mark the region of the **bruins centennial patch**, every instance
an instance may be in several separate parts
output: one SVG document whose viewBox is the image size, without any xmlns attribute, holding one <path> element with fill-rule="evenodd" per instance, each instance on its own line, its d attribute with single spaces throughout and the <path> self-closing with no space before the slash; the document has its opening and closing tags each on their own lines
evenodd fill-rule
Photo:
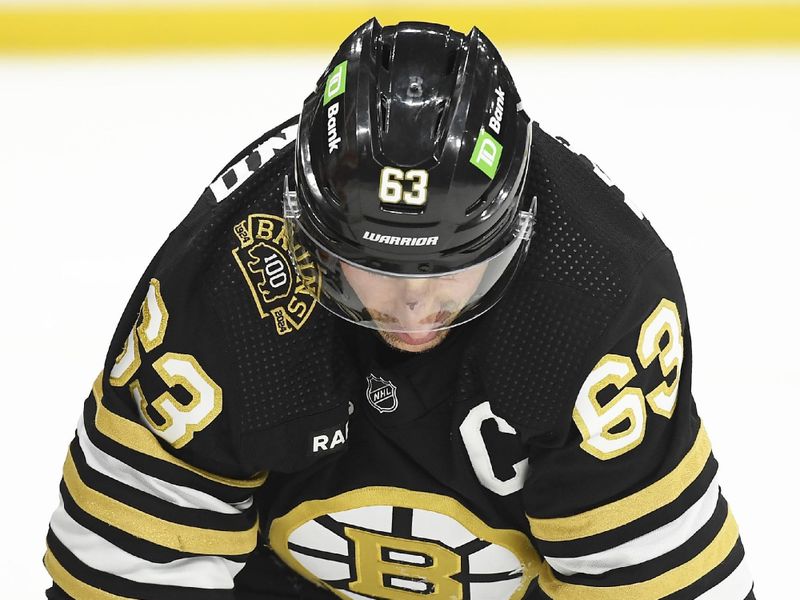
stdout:
<svg viewBox="0 0 800 600">
<path fill-rule="evenodd" d="M 240 245 L 231 251 L 247 283 L 262 318 L 272 315 L 278 335 L 283 335 L 299 330 L 305 323 L 316 305 L 321 287 L 321 275 L 308 252 L 298 246 L 293 249 L 296 259 L 296 269 L 292 265 L 289 246 L 290 242 L 284 219 L 271 214 L 251 214 L 233 228 Z"/>
</svg>

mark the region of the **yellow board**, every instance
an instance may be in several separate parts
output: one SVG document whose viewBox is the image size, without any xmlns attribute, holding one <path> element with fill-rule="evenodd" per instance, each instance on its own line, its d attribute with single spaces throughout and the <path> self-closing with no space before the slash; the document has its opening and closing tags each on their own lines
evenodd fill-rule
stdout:
<svg viewBox="0 0 800 600">
<path fill-rule="evenodd" d="M 464 32 L 476 24 L 502 48 L 591 47 L 800 47 L 800 3 L 768 4 L 759 3 L 739 4 L 580 5 L 544 4 L 535 5 L 486 3 L 461 6 L 431 3 L 352 5 L 333 3 L 276 5 L 118 6 L 0 8 L 0 55 L 19 55 L 75 53 L 152 53 L 210 51 L 214 52 L 323 50 L 330 53 L 351 30 L 373 15 L 387 25 L 403 20 L 423 20 L 445 23 Z"/>
</svg>

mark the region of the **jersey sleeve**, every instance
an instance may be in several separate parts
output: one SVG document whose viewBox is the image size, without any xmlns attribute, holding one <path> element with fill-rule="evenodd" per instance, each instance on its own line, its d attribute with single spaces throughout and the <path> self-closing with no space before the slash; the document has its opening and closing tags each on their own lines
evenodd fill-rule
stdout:
<svg viewBox="0 0 800 600">
<path fill-rule="evenodd" d="M 699 417 L 691 392 L 691 342 L 683 293 L 671 256 L 667 251 L 644 268 L 634 289 L 586 365 L 586 376 L 560 438 L 548 447 L 538 447 L 530 456 L 530 476 L 522 492 L 531 532 L 544 561 L 535 597 L 557 600 L 650 600 L 655 598 L 753 600 L 753 587 L 737 525 L 721 490 L 709 437 Z"/>
<path fill-rule="evenodd" d="M 148 280 L 141 307 L 113 360 L 97 379 L 86 402 L 64 464 L 59 505 L 51 519 L 44 562 L 55 584 L 73 598 L 232 598 L 233 580 L 256 545 L 257 519 L 252 493 L 265 481 L 265 473 L 249 472 L 230 441 L 223 368 L 212 359 L 213 333 L 196 326 L 197 335 L 187 335 L 186 328 L 195 318 L 181 315 L 170 293 L 170 281 Z"/>
<path fill-rule="evenodd" d="M 270 132 L 236 159 L 204 192 L 197 204 L 160 249 L 138 284 L 114 334 L 103 369 L 86 400 L 64 464 L 59 503 L 51 519 L 44 562 L 54 584 L 47 597 L 81 599 L 234 600 L 235 579 L 258 544 L 258 517 L 254 496 L 266 481 L 269 465 L 256 453 L 243 449 L 241 442 L 241 387 L 236 368 L 237 355 L 219 314 L 225 282 L 209 284 L 209 265 L 224 258 L 232 260 L 229 248 L 218 252 L 212 226 L 237 208 L 232 203 L 222 204 L 271 153 L 289 154 L 288 122 Z"/>
</svg>

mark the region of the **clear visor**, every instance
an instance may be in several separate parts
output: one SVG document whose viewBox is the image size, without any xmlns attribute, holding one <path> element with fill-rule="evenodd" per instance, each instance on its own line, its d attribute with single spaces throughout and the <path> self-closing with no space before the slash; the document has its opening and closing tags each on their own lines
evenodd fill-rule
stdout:
<svg viewBox="0 0 800 600">
<path fill-rule="evenodd" d="M 463 269 L 433 274 L 400 275 L 366 268 L 338 256 L 306 234 L 299 222 L 300 211 L 295 192 L 289 190 L 288 177 L 284 181 L 284 216 L 294 263 L 298 273 L 319 268 L 322 282 L 318 300 L 321 305 L 336 315 L 352 323 L 396 337 L 407 344 L 418 345 L 433 339 L 442 331 L 458 326 L 478 317 L 494 305 L 502 296 L 526 254 L 532 235 L 534 219 L 532 212 L 523 210 L 518 213 L 513 240 L 502 250 L 485 261 Z"/>
<path fill-rule="evenodd" d="M 341 318 L 357 325 L 390 334 L 408 344 L 422 344 L 436 337 L 438 332 L 463 324 L 481 315 L 499 300 L 519 261 L 515 259 L 528 240 L 521 233 L 503 250 L 484 262 L 459 270 L 432 275 L 400 276 L 380 271 L 370 270 L 346 260 L 317 245 L 297 227 L 291 218 L 288 222 L 293 245 L 307 259 L 310 253 L 322 274 L 322 287 L 319 299 L 320 304 Z"/>
<path fill-rule="evenodd" d="M 428 276 L 403 277 L 367 270 L 340 259 L 334 268 L 339 271 L 333 275 L 353 291 L 336 297 L 355 318 L 350 320 L 363 326 L 388 332 L 425 334 L 449 328 L 465 322 L 464 316 L 476 317 L 480 314 L 475 309 L 485 304 L 483 300 L 506 271 L 519 245 L 514 244 L 491 259 L 463 270 Z M 326 283 L 329 277 L 323 276 L 323 297 Z"/>
</svg>

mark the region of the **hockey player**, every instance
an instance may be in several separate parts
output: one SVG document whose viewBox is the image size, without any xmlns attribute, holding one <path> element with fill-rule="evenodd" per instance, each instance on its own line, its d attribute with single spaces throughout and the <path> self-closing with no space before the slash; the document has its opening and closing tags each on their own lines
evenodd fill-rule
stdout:
<svg viewBox="0 0 800 600">
<path fill-rule="evenodd" d="M 647 600 L 658 599 L 746 600 L 754 597 L 736 524 L 718 485 L 716 464 L 692 397 L 690 332 L 684 298 L 670 252 L 645 220 L 580 156 L 530 122 L 498 51 L 477 28 L 466 36 L 434 23 L 406 23 L 384 28 L 372 19 L 346 39 L 296 118 L 265 134 L 231 161 L 157 253 L 132 295 L 88 400 L 66 459 L 59 503 L 48 532 L 45 564 L 54 581 L 47 598 L 197 600 L 320 598 L 418 600 L 427 597 L 463 599 Z"/>
</svg>

